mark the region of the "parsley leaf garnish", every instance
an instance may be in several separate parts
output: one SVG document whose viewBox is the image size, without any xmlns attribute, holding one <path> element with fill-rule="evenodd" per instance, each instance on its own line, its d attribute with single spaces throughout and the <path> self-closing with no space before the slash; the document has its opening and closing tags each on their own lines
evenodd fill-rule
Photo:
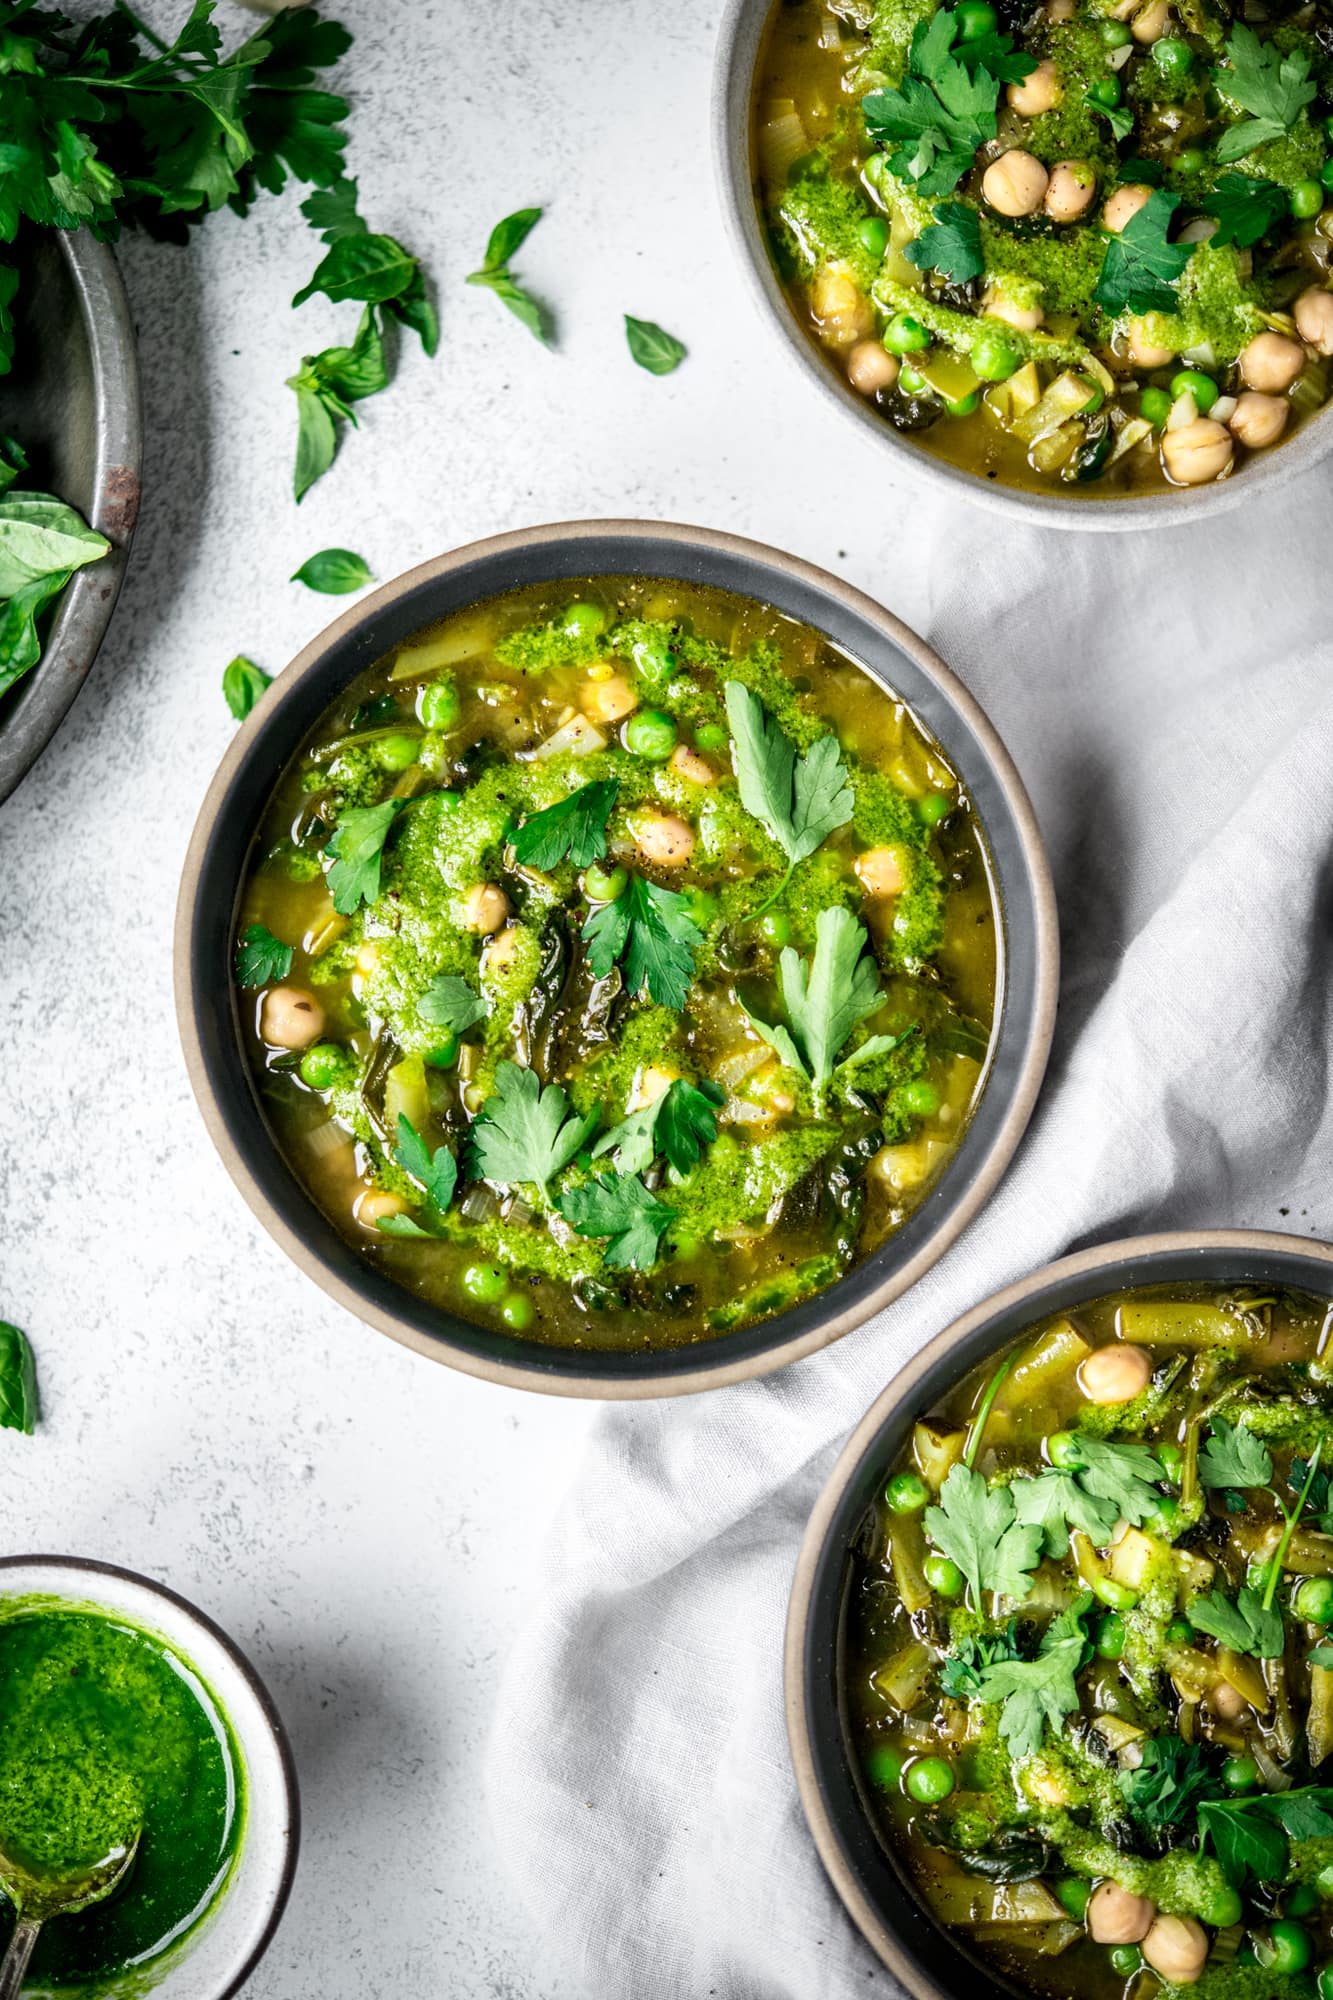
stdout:
<svg viewBox="0 0 1333 2000">
<path fill-rule="evenodd" d="M 1204 1749 L 1199 1744 L 1187 1744 L 1175 1736 L 1156 1736 L 1142 1743 L 1142 1762 L 1137 1769 L 1119 1771 L 1117 1783 L 1131 1814 L 1148 1830 L 1160 1831 L 1183 1822 L 1198 1802 L 1215 1784 Z"/>
<path fill-rule="evenodd" d="M 996 1635 L 963 1638 L 955 1653 L 945 1659 L 940 1676 L 941 1690 L 955 1699 L 975 1700 L 980 1698 L 982 1669 L 1003 1661 L 1015 1660 L 1020 1657 L 1016 1634 L 1016 1622 L 1012 1620 Z"/>
<path fill-rule="evenodd" d="M 244 988 L 257 988 L 286 978 L 290 972 L 293 960 L 293 948 L 281 942 L 261 923 L 253 923 L 243 932 L 236 954 L 236 982 Z"/>
<path fill-rule="evenodd" d="M 973 1603 L 979 1607 L 987 1593 L 1022 1601 L 1029 1592 L 1032 1572 L 1040 1558 L 1044 1532 L 1038 1526 L 1017 1524 L 1012 1490 L 1005 1485 L 990 1489 L 984 1477 L 961 1463 L 953 1467 L 940 1490 L 940 1505 L 927 1509 L 923 1518 L 925 1531 L 932 1543 L 957 1564 L 967 1581 Z"/>
<path fill-rule="evenodd" d="M 246 719 L 271 684 L 272 677 L 246 656 L 238 655 L 228 664 L 223 674 L 222 691 L 233 718 L 239 722 Z"/>
<path fill-rule="evenodd" d="M 1116 315 L 1125 310 L 1141 313 L 1155 310 L 1174 311 L 1178 303 L 1175 286 L 1193 251 L 1191 244 L 1170 244 L 1166 235 L 1180 198 L 1158 187 L 1118 235 L 1109 237 L 1098 282 L 1092 297 L 1109 314 Z"/>
<path fill-rule="evenodd" d="M 779 963 L 780 989 L 790 1029 L 780 1025 L 771 1027 L 750 1015 L 751 1023 L 787 1065 L 808 1078 L 819 1092 L 831 1077 L 839 1051 L 859 1021 L 883 1004 L 877 963 L 868 949 L 868 932 L 846 908 L 836 905 L 821 910 L 816 920 L 816 943 L 813 958 L 809 963 L 790 947 L 783 948 Z M 893 1048 L 902 1037 L 875 1036 L 855 1051 L 857 1061 Z"/>
<path fill-rule="evenodd" d="M 1135 115 L 1132 109 L 1126 105 L 1108 106 L 1095 99 L 1089 91 L 1084 97 L 1084 104 L 1095 113 L 1106 118 L 1115 139 L 1119 142 L 1128 137 L 1135 123 Z"/>
<path fill-rule="evenodd" d="M 1215 1589 L 1192 1600 L 1188 1610 L 1189 1619 L 1196 1629 L 1214 1637 L 1231 1651 L 1266 1659 L 1279 1657 L 1285 1648 L 1281 1613 L 1264 1605 L 1261 1594 L 1247 1586 L 1241 1587 L 1235 1605 L 1220 1591 Z"/>
<path fill-rule="evenodd" d="M 1245 1426 L 1230 1426 L 1216 1419 L 1211 1423 L 1209 1439 L 1199 1454 L 1198 1471 L 1201 1485 L 1211 1488 L 1249 1488 L 1270 1486 L 1273 1476 L 1273 1463 L 1267 1447 Z"/>
<path fill-rule="evenodd" d="M 1016 1481 L 1012 1485 L 1017 1520 L 1023 1524 L 1042 1528 L 1044 1553 L 1057 1558 L 1068 1554 L 1070 1529 L 1086 1533 L 1095 1544 L 1104 1547 L 1120 1515 L 1116 1502 L 1086 1492 L 1074 1473 L 1053 1469 L 1034 1478 Z"/>
<path fill-rule="evenodd" d="M 855 802 L 836 735 L 820 737 L 802 754 L 757 697 L 739 681 L 727 681 L 725 688 L 726 709 L 734 741 L 736 766 L 742 804 L 762 825 L 787 856 L 789 877 L 795 866 L 810 856 L 830 833 L 851 821 Z"/>
<path fill-rule="evenodd" d="M 579 869 L 606 855 L 607 824 L 619 790 L 618 780 L 608 779 L 585 784 L 563 799 L 527 817 L 511 836 L 518 862 L 542 870 L 550 870 L 567 857 Z"/>
<path fill-rule="evenodd" d="M 326 848 L 335 863 L 328 873 L 327 883 L 336 911 L 346 916 L 354 913 L 361 903 L 374 904 L 380 893 L 382 852 L 390 830 L 405 801 L 392 799 L 373 806 L 348 808 L 343 814 Z"/>
<path fill-rule="evenodd" d="M 1075 1677 L 1092 1651 L 1082 1622 L 1093 1601 L 1090 1594 L 1084 1594 L 1052 1620 L 1041 1640 L 1036 1659 L 1029 1661 L 1018 1659 L 997 1662 L 979 1672 L 978 1700 L 1003 1703 L 999 1731 L 1015 1758 L 1031 1757 L 1040 1750 L 1046 1722 L 1057 1728 L 1065 1715 L 1079 1706 Z"/>
<path fill-rule="evenodd" d="M 1290 131 L 1304 107 L 1317 97 L 1316 83 L 1310 80 L 1310 57 L 1300 49 L 1284 53 L 1274 42 L 1262 42 L 1253 29 L 1238 23 L 1225 45 L 1230 65 L 1213 73 L 1218 88 L 1253 116 L 1232 125 L 1222 135 L 1216 150 L 1219 163 L 1230 163 Z"/>
<path fill-rule="evenodd" d="M 675 1211 L 656 1200 L 639 1179 L 625 1176 L 605 1176 L 560 1194 L 558 1210 L 580 1235 L 610 1238 L 604 1255 L 607 1266 L 619 1269 L 649 1269 L 656 1260 L 661 1237 L 675 1219 Z"/>
<path fill-rule="evenodd" d="M 888 162 L 891 173 L 916 183 L 923 196 L 950 194 L 971 167 L 978 147 L 996 137 L 999 78 L 982 65 L 973 72 L 952 50 L 957 24 L 951 11 L 942 8 L 929 23 L 919 24 L 913 33 L 907 74 L 899 87 L 870 93 L 862 100 L 867 129 L 872 141 L 897 145 Z"/>
<path fill-rule="evenodd" d="M 488 1011 L 487 1003 L 475 993 L 465 979 L 457 975 L 437 974 L 418 1002 L 417 1013 L 425 1023 L 461 1034 L 485 1018 Z"/>
<path fill-rule="evenodd" d="M 1217 219 L 1219 227 L 1209 241 L 1215 249 L 1233 243 L 1242 248 L 1253 247 L 1265 233 L 1289 214 L 1290 191 L 1270 181 L 1233 173 L 1220 175 L 1214 189 L 1204 196 L 1201 205 L 1205 212 Z"/>
<path fill-rule="evenodd" d="M 618 961 L 623 960 L 626 992 L 637 995 L 646 983 L 651 999 L 678 1012 L 684 1006 L 694 975 L 695 953 L 704 938 L 690 915 L 688 899 L 636 875 L 617 899 L 590 912 L 582 932 L 589 949 L 589 962 L 595 978 L 604 978 Z"/>
<path fill-rule="evenodd" d="M 571 1161 L 599 1122 L 596 1110 L 584 1119 L 571 1111 L 566 1092 L 554 1083 L 543 1088 L 535 1071 L 502 1061 L 496 1069 L 496 1091 L 487 1099 L 469 1134 L 467 1163 L 470 1175 L 506 1185 L 533 1184 L 544 1191 L 551 1179 Z"/>
<path fill-rule="evenodd" d="M 1077 1478 L 1088 1494 L 1111 1502 L 1132 1525 L 1139 1526 L 1160 1509 L 1162 1496 L 1155 1482 L 1162 1478 L 1162 1467 L 1149 1446 L 1113 1443 L 1078 1433 L 1078 1449 L 1083 1462 L 1077 1470 Z"/>
<path fill-rule="evenodd" d="M 1287 1839 L 1326 1838 L 1333 1830 L 1333 1790 L 1322 1787 L 1309 1787 L 1278 1794 L 1268 1794 L 1241 1800 L 1209 1800 L 1200 1804 L 1197 1817 L 1204 1846 L 1210 1843 L 1226 1877 L 1239 1890 L 1251 1876 L 1262 1882 L 1278 1882 L 1286 1875 L 1289 1857 Z"/>
<path fill-rule="evenodd" d="M 499 222 L 491 232 L 482 266 L 467 277 L 466 283 L 490 289 L 539 341 L 549 345 L 552 335 L 551 317 L 546 307 L 523 288 L 511 270 L 509 261 L 521 246 L 544 213 L 540 206 L 515 212 Z"/>
<path fill-rule="evenodd" d="M 696 1085 L 683 1078 L 675 1078 L 660 1097 L 633 1113 L 598 1140 L 593 1150 L 594 1159 L 614 1150 L 619 1173 L 632 1175 L 645 1171 L 659 1152 L 678 1173 L 685 1174 L 697 1163 L 704 1146 L 712 1144 L 718 1134 L 714 1113 L 725 1097 L 720 1087 L 708 1080 Z"/>
<path fill-rule="evenodd" d="M 688 350 L 682 342 L 655 323 L 625 315 L 627 342 L 631 356 L 638 366 L 655 375 L 662 376 L 672 373 L 685 357 Z"/>
<path fill-rule="evenodd" d="M 392 1156 L 396 1164 L 420 1185 L 436 1209 L 442 1212 L 448 1208 L 456 1186 L 457 1168 L 453 1155 L 446 1146 L 441 1146 L 432 1155 L 426 1143 L 405 1114 L 400 1113 L 397 1121 L 398 1141 Z"/>
<path fill-rule="evenodd" d="M 980 238 L 980 218 L 976 210 L 962 202 L 944 202 L 935 207 L 935 222 L 924 229 L 917 240 L 906 245 L 903 255 L 920 270 L 934 270 L 954 282 L 964 282 L 985 270 Z"/>
</svg>

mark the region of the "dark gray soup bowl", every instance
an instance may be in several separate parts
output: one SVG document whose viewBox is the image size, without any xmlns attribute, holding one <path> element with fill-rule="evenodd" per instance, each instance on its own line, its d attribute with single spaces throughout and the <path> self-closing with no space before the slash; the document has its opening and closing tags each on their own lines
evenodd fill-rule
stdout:
<svg viewBox="0 0 1333 2000">
<path fill-rule="evenodd" d="M 45 230 L 22 237 L 18 251 L 22 280 L 16 303 L 16 357 L 14 371 L 0 380 L 0 430 L 14 436 L 27 452 L 31 466 L 19 483 L 26 490 L 51 491 L 74 507 L 113 544 L 105 558 L 77 572 L 56 604 L 40 662 L 0 702 L 0 802 L 14 790 L 56 731 L 92 666 L 120 592 L 139 506 L 142 446 L 140 396 L 135 335 L 125 290 L 111 249 L 84 231 Z"/>
<path fill-rule="evenodd" d="M 1333 1246 L 1282 1234 L 1221 1230 L 1123 1239 L 1048 1265 L 983 1302 L 940 1333 L 898 1373 L 872 1406 L 842 1451 L 810 1519 L 797 1563 L 785 1634 L 785 1695 L 788 1735 L 802 1804 L 821 1859 L 851 1918 L 888 1969 L 917 2000 L 967 2000 L 998 1988 L 993 1967 L 983 1966 L 932 1918 L 874 1829 L 845 1721 L 843 1659 L 852 1544 L 885 1474 L 913 1426 L 968 1371 L 1042 1319 L 1128 1288 L 1166 1283 L 1278 1285 L 1333 1298 Z"/>
<path fill-rule="evenodd" d="M 285 671 L 236 737 L 207 794 L 189 849 L 178 906 L 175 972 L 178 1016 L 188 1070 L 210 1133 L 243 1196 L 286 1252 L 340 1304 L 416 1351 L 495 1382 L 569 1396 L 630 1398 L 693 1391 L 753 1377 L 824 1346 L 879 1311 L 934 1263 L 986 1200 L 1004 1170 L 1028 1121 L 1048 1056 L 1057 987 L 1057 929 L 1048 869 L 1032 810 L 1009 756 L 972 696 L 928 647 L 882 607 L 832 576 L 775 550 L 709 530 L 627 520 L 546 526 L 481 542 L 425 564 L 373 593 L 326 629 Z M 897 1235 L 827 1290 L 765 1323 L 678 1349 L 613 1353 L 559 1348 L 487 1330 L 419 1301 L 351 1248 L 292 1175 L 264 1119 L 243 1056 L 230 969 L 238 898 L 257 825 L 281 771 L 343 687 L 397 643 L 451 612 L 523 584 L 631 574 L 719 587 L 760 600 L 820 630 L 908 703 L 960 775 L 985 829 L 1001 912 L 998 1020 L 983 1093 L 961 1145 L 928 1198 Z"/>
</svg>

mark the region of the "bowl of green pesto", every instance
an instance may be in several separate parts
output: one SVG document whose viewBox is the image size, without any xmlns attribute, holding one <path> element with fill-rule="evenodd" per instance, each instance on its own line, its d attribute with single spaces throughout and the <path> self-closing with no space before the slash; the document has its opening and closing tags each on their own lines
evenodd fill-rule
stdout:
<svg viewBox="0 0 1333 2000">
<path fill-rule="evenodd" d="M 43 1926 L 23 1990 L 100 1999 L 224 2000 L 241 1990 L 270 1941 L 283 1912 L 296 1862 L 299 1818 L 295 1774 L 281 1722 L 249 1663 L 208 1619 L 164 1586 L 130 1572 L 78 1558 L 38 1556 L 0 1559 L 0 1850 L 36 1879 L 76 1877 L 121 1848 L 136 1849 L 126 1878 L 106 1900 Z M 0 1952 L 8 1944 L 15 1914 L 0 1895 Z"/>
<path fill-rule="evenodd" d="M 787 1715 L 797 1778 L 816 1844 L 850 1916 L 915 2000 L 955 2000 L 978 1989 L 1067 2000 L 1141 2000 L 1186 1989 L 1206 2000 L 1330 2000 L 1333 1972 L 1333 1247 L 1284 1236 L 1218 1232 L 1117 1242 L 1038 1271 L 941 1332 L 889 1386 L 850 1440 L 812 1517 L 798 1566 L 787 1630 Z"/>
<path fill-rule="evenodd" d="M 917 471 L 956 492 L 1059 525 L 1101 529 L 1196 519 L 1314 463 L 1333 443 L 1324 412 L 1333 361 L 1333 36 L 1316 6 L 1241 10 L 1217 0 L 788 0 L 734 0 L 722 34 L 717 133 L 728 205 L 747 262 L 789 343 L 818 383 Z"/>
<path fill-rule="evenodd" d="M 1056 969 L 1050 890 L 1033 816 L 1008 758 L 977 706 L 933 654 L 891 616 L 828 576 L 758 546 L 701 530 L 596 522 L 500 538 L 409 573 L 330 628 L 267 694 L 222 766 L 199 821 L 180 900 L 177 993 L 187 1059 L 207 1121 L 238 1184 L 283 1245 L 337 1298 L 420 1351 L 494 1378 L 564 1393 L 633 1395 L 697 1388 L 777 1365 L 832 1339 L 884 1304 L 937 1258 L 992 1186 L 1026 1122 L 1048 1047 Z"/>
</svg>

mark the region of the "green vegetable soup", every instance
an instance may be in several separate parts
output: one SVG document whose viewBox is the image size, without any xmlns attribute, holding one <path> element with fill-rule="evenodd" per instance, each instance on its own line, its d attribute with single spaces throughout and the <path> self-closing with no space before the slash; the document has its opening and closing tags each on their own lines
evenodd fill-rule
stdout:
<svg viewBox="0 0 1333 2000">
<path fill-rule="evenodd" d="M 0 1848 L 33 1874 L 76 1875 L 140 1836 L 128 1879 L 109 1899 L 77 1914 L 53 1918 L 43 1930 L 32 1961 L 29 1983 L 87 1993 L 118 1973 L 153 1961 L 200 1919 L 227 1883 L 244 1820 L 241 1778 L 227 1721 L 191 1667 L 161 1641 L 93 1608 L 49 1604 L 44 1600 L 0 1614 Z"/>
<path fill-rule="evenodd" d="M 828 359 L 895 429 L 929 451 L 987 479 L 1071 496 L 1113 496 L 1225 479 L 1320 411 L 1328 395 L 1333 339 L 1331 156 L 1333 44 L 1323 15 L 1310 5 L 1242 16 L 1215 0 L 955 0 L 790 0 L 774 9 L 757 71 L 754 104 L 755 177 L 775 256 L 796 313 Z"/>
<path fill-rule="evenodd" d="M 1222 2000 L 1333 1997 L 1333 1356 L 1329 1302 L 1298 1293 L 1154 1287 L 1120 1294 L 1043 1322 L 969 1375 L 915 1430 L 856 1539 L 844 1669 L 850 1732 L 875 1823 L 939 1921 L 1012 1988 L 1064 1996 L 1147 1996 L 1179 1985 Z"/>
<path fill-rule="evenodd" d="M 764 1318 L 819 1290 L 883 1242 L 917 1207 L 958 1145 L 984 1077 L 995 1008 L 998 921 L 983 833 L 955 773 L 906 708 L 821 636 L 763 605 L 708 589 L 606 578 L 530 588 L 462 612 L 397 649 L 346 690 L 281 779 L 259 833 L 238 916 L 237 970 L 246 1043 L 269 1120 L 293 1170 L 359 1251 L 423 1299 L 492 1328 L 570 1347 L 679 1346 Z"/>
</svg>

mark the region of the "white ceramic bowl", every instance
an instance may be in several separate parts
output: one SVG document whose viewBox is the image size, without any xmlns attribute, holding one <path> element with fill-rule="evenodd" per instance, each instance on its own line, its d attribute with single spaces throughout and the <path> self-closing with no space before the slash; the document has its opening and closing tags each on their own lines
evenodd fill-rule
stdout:
<svg viewBox="0 0 1333 2000">
<path fill-rule="evenodd" d="M 192 1605 L 162 1585 L 132 1572 L 78 1557 L 38 1556 L 0 1558 L 0 1613 L 6 1599 L 48 1599 L 54 1607 L 88 1607 L 122 1616 L 128 1623 L 164 1641 L 196 1670 L 229 1721 L 242 1768 L 246 1804 L 241 1840 L 230 1879 L 202 1920 L 158 1960 L 131 1974 L 130 1989 L 137 2000 L 227 2000 L 239 1993 L 269 1944 L 283 1913 L 296 1867 L 299 1839 L 299 1802 L 294 1764 L 283 1726 L 262 1683 L 232 1641 Z M 105 2000 L 114 2000 L 119 1985 L 99 1988 Z"/>
</svg>

